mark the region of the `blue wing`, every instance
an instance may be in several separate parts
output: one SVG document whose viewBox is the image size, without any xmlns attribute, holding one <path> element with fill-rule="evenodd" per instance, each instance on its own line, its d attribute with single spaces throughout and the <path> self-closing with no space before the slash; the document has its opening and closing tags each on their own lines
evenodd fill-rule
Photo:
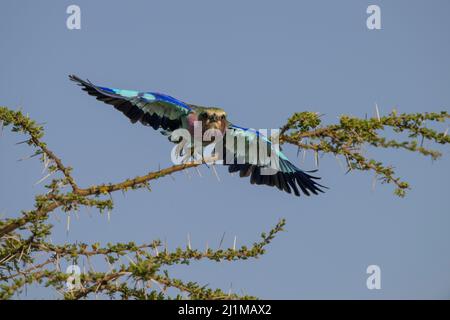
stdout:
<svg viewBox="0 0 450 320">
<path fill-rule="evenodd" d="M 128 117 L 133 124 L 139 121 L 143 124 L 157 129 L 161 128 L 167 131 L 171 131 L 183 127 L 185 116 L 194 111 L 186 103 L 167 95 L 159 93 L 119 89 L 97 86 L 88 81 L 83 80 L 74 75 L 68 77 L 73 81 L 77 82 L 88 94 L 94 96 L 99 100 L 111 105 Z"/>
<path fill-rule="evenodd" d="M 238 137 L 246 139 L 246 148 L 240 149 L 235 146 L 231 149 L 225 141 L 226 159 L 229 159 L 230 153 L 233 160 L 231 164 L 224 162 L 225 165 L 229 165 L 228 172 L 239 172 L 241 178 L 250 176 L 250 181 L 252 184 L 273 186 L 288 193 L 294 192 L 295 196 L 300 196 L 299 188 L 305 195 L 316 194 L 324 191 L 320 187 L 326 188 L 314 181 L 321 178 L 312 176 L 293 165 L 285 155 L 279 149 L 274 147 L 270 141 L 259 131 L 230 124 L 226 133 L 225 140 L 232 138 L 233 139 Z M 256 162 L 255 159 L 250 159 L 249 154 L 249 146 L 253 143 L 260 143 L 259 141 L 266 144 L 266 148 L 270 153 L 258 152 Z M 274 167 L 273 162 L 269 162 L 272 153 L 277 161 Z M 270 175 L 267 170 L 261 171 L 270 167 L 273 169 Z"/>
</svg>

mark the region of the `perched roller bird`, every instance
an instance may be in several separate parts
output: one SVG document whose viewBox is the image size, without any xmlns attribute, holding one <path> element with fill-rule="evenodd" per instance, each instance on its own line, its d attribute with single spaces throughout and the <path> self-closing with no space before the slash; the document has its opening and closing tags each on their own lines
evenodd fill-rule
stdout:
<svg viewBox="0 0 450 320">
<path fill-rule="evenodd" d="M 143 92 L 105 87 L 95 85 L 88 80 L 83 80 L 73 74 L 68 77 L 80 85 L 84 91 L 120 111 L 134 123 L 139 122 L 156 130 L 160 130 L 167 135 L 179 129 L 185 129 L 190 135 L 194 136 L 195 129 L 200 125 L 203 134 L 212 129 L 221 133 L 223 138 L 221 155 L 225 155 L 227 161 L 223 161 L 223 165 L 227 166 L 230 173 L 239 172 L 240 177 L 250 177 L 251 184 L 275 186 L 280 190 L 300 196 L 301 192 L 306 195 L 317 194 L 325 187 L 314 181 L 320 178 L 311 175 L 293 165 L 283 153 L 264 135 L 259 131 L 234 125 L 228 120 L 226 112 L 221 108 L 205 107 L 186 103 L 170 96 L 164 94 L 152 92 Z M 258 151 L 256 158 L 249 155 L 249 146 L 256 141 L 262 142 L 271 155 L 271 159 L 275 159 L 276 166 L 269 166 L 267 161 L 268 155 L 262 155 Z M 246 147 L 240 148 L 233 144 L 229 143 L 231 139 L 234 143 L 235 139 L 243 139 Z"/>
</svg>

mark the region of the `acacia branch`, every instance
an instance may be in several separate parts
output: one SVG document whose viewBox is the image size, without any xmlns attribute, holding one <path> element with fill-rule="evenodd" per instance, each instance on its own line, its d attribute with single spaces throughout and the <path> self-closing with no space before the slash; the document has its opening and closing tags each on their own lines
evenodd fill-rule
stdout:
<svg viewBox="0 0 450 320">
<path fill-rule="evenodd" d="M 34 155 L 45 154 L 46 157 L 55 163 L 55 168 L 51 169 L 60 171 L 64 176 L 66 180 L 72 187 L 74 191 L 78 188 L 71 174 L 71 168 L 65 166 L 59 158 L 49 149 L 45 143 L 41 141 L 44 134 L 42 126 L 37 125 L 35 121 L 31 120 L 27 115 L 23 115 L 22 111 L 13 111 L 5 107 L 0 107 L 0 119 L 2 127 L 11 125 L 13 126 L 12 131 L 17 132 L 21 132 L 30 136 L 29 140 L 25 141 L 28 145 L 33 146 L 38 149 Z"/>
<path fill-rule="evenodd" d="M 433 113 L 399 114 L 395 110 L 388 115 L 381 117 L 361 119 L 347 116 L 341 116 L 339 123 L 321 127 L 321 118 L 317 113 L 311 112 L 295 113 L 280 130 L 280 144 L 286 143 L 294 145 L 305 150 L 313 150 L 317 159 L 319 152 L 343 156 L 349 170 L 373 171 L 383 183 L 393 183 L 397 186 L 395 193 L 400 196 L 404 196 L 406 191 L 409 187 L 408 183 L 395 176 L 393 168 L 373 159 L 369 159 L 364 156 L 362 150 L 366 145 L 378 148 L 386 148 L 401 149 L 413 152 L 417 152 L 425 156 L 429 156 L 434 160 L 440 158 L 441 152 L 424 147 L 424 142 L 427 141 L 443 145 L 450 143 L 450 136 L 446 135 L 448 131 L 442 132 L 426 127 L 426 122 L 445 123 L 450 117 L 447 112 Z M 407 134 L 407 140 L 388 139 L 380 134 L 388 128 L 392 129 L 395 134 L 403 133 Z"/>
<path fill-rule="evenodd" d="M 68 167 L 42 142 L 43 128 L 19 112 L 0 107 L 0 127 L 12 125 L 12 131 L 24 133 L 30 137 L 25 143 L 37 149 L 34 155 L 40 155 L 45 168 L 51 173 L 59 172 L 61 177 L 54 179 L 45 187 L 49 192 L 35 197 L 35 210 L 22 212 L 20 218 L 0 220 L 0 298 L 8 298 L 19 292 L 28 284 L 45 281 L 47 285 L 59 289 L 63 288 L 69 275 L 59 270 L 59 259 L 71 262 L 96 256 L 103 256 L 110 265 L 109 272 L 88 272 L 82 275 L 83 288 L 62 295 L 68 299 L 80 299 L 101 291 L 111 296 L 119 294 L 124 298 L 157 299 L 166 297 L 165 288 L 170 287 L 186 293 L 193 299 L 220 299 L 253 298 L 246 296 L 228 295 L 221 291 L 201 287 L 196 283 L 174 279 L 160 269 L 165 266 L 189 263 L 196 260 L 233 261 L 259 257 L 277 233 L 282 230 L 285 222 L 281 221 L 267 234 L 262 234 L 262 240 L 249 248 L 245 247 L 202 251 L 189 248 L 177 248 L 171 252 L 161 248 L 161 241 L 157 240 L 147 244 L 119 243 L 102 247 L 98 244 L 89 245 L 84 243 L 57 245 L 46 242 L 52 227 L 48 222 L 49 213 L 59 209 L 68 214 L 81 206 L 94 207 L 102 211 L 113 207 L 112 199 L 103 199 L 100 195 L 108 195 L 113 192 L 149 187 L 149 181 L 203 164 L 199 161 L 177 165 L 113 184 L 99 184 L 84 188 L 79 187 L 72 176 L 72 169 Z M 400 114 L 393 112 L 387 116 L 367 119 L 342 116 L 338 124 L 321 126 L 321 118 L 317 113 L 303 112 L 293 115 L 281 129 L 280 144 L 291 144 L 305 150 L 312 150 L 317 157 L 319 152 L 345 157 L 348 170 L 374 171 L 383 182 L 396 184 L 396 194 L 403 196 L 409 185 L 395 176 L 392 167 L 364 156 L 362 150 L 365 145 L 381 148 L 403 149 L 436 159 L 442 154 L 423 145 L 426 141 L 444 145 L 450 142 L 447 132 L 440 132 L 425 126 L 426 122 L 446 122 L 449 118 L 448 113 Z M 131 282 L 154 281 L 165 287 L 159 292 L 132 287 Z M 380 133 L 389 128 L 396 134 L 403 133 L 408 136 L 405 141 L 383 137 Z M 136 256 L 128 265 L 122 264 L 117 268 L 113 266 L 129 255 Z M 62 192 L 63 186 L 70 186 L 71 192 Z M 43 254 L 46 258 L 35 264 L 38 256 Z M 120 279 L 123 283 L 116 285 L 111 283 Z M 24 231 L 32 233 L 24 238 Z M 55 270 L 49 268 L 54 264 Z"/>
<path fill-rule="evenodd" d="M 152 180 L 158 179 L 167 175 L 190 168 L 198 166 L 203 163 L 195 162 L 187 163 L 176 165 L 141 176 L 139 176 L 133 179 L 127 179 L 122 182 L 114 184 L 104 184 L 96 186 L 92 186 L 88 188 L 84 189 L 79 189 L 74 193 L 80 196 L 86 196 L 93 195 L 106 194 L 121 190 L 125 191 L 131 188 L 137 188 L 147 186 L 146 183 Z"/>
</svg>

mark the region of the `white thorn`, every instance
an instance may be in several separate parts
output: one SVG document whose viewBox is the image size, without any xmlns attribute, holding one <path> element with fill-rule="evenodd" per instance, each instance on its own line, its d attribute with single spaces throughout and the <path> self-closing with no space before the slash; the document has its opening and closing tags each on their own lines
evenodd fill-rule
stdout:
<svg viewBox="0 0 450 320">
<path fill-rule="evenodd" d="M 51 164 L 53 160 L 47 157 L 46 153 L 44 153 L 44 168 L 42 172 L 43 175 L 44 173 L 48 168 L 50 164 Z"/>
<path fill-rule="evenodd" d="M 316 149 L 314 152 L 315 165 L 317 169 L 319 166 L 319 161 L 318 152 Z"/>
<path fill-rule="evenodd" d="M 191 180 L 191 176 L 189 170 L 190 169 L 185 169 L 187 170 L 183 170 L 186 174 L 189 180 Z"/>
<path fill-rule="evenodd" d="M 68 236 L 70 229 L 70 212 L 67 213 L 66 229 L 66 235 Z"/>
<path fill-rule="evenodd" d="M 191 243 L 190 234 L 188 233 L 187 235 L 188 249 L 191 250 Z"/>
<path fill-rule="evenodd" d="M 343 171 L 345 171 L 345 170 L 344 166 L 342 162 L 339 158 L 337 154 L 336 153 L 335 158 L 338 163 L 338 164 Z"/>
<path fill-rule="evenodd" d="M 233 251 L 237 250 L 236 249 L 237 236 L 234 237 L 233 247 Z"/>
<path fill-rule="evenodd" d="M 200 178 L 201 176 L 202 178 L 202 175 L 198 167 L 195 167 L 196 170 Z"/>
<path fill-rule="evenodd" d="M 60 258 L 59 254 L 56 254 L 55 268 L 59 273 L 61 270 L 60 262 Z"/>
<path fill-rule="evenodd" d="M 377 174 L 375 174 L 372 181 L 372 191 L 376 191 L 375 190 L 377 179 Z"/>
<path fill-rule="evenodd" d="M 16 145 L 20 145 L 26 143 L 27 143 L 31 140 L 29 139 L 26 140 L 17 142 L 17 143 L 14 144 Z"/>
<path fill-rule="evenodd" d="M 34 184 L 36 185 L 40 184 L 42 182 L 52 175 L 54 173 L 52 172 L 49 173 L 37 182 Z"/>
<path fill-rule="evenodd" d="M 222 236 L 219 244 L 219 248 L 221 248 L 223 241 L 225 237 L 226 232 L 224 232 Z"/>
<path fill-rule="evenodd" d="M 444 133 L 443 137 L 445 138 L 447 135 L 449 130 L 448 126 L 446 130 Z"/>
<path fill-rule="evenodd" d="M 211 167 L 219 183 L 220 181 L 221 183 L 221 181 L 215 167 L 215 164 L 212 164 Z"/>
<path fill-rule="evenodd" d="M 35 154 L 28 156 L 18 159 L 17 161 L 19 161 L 19 162 L 27 160 L 32 158 L 38 155 L 39 154 Z"/>
<path fill-rule="evenodd" d="M 381 121 L 379 110 L 377 103 L 375 103 L 375 106 L 377 118 L 380 123 Z"/>
</svg>

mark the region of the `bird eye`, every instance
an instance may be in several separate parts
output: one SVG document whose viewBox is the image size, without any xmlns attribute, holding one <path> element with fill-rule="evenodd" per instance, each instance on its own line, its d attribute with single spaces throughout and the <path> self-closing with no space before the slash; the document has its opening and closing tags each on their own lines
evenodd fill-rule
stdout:
<svg viewBox="0 0 450 320">
<path fill-rule="evenodd" d="M 221 119 L 225 119 L 225 115 L 223 115 L 222 114 Z"/>
</svg>

